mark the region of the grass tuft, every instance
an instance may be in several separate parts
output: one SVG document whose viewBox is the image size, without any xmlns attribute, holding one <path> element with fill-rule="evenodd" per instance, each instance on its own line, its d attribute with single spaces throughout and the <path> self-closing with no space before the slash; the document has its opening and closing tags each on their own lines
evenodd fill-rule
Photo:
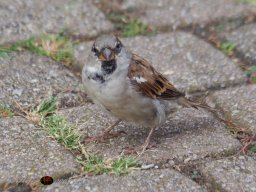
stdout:
<svg viewBox="0 0 256 192">
<path fill-rule="evenodd" d="M 241 3 L 248 4 L 256 4 L 256 0 L 240 0 Z"/>
<path fill-rule="evenodd" d="M 148 30 L 148 26 L 136 19 L 131 19 L 125 26 L 123 32 L 123 36 L 126 37 L 133 37 L 137 35 L 142 35 L 147 34 Z"/>
<path fill-rule="evenodd" d="M 104 162 L 102 157 L 100 157 L 94 154 L 90 154 L 87 158 L 86 161 L 81 162 L 84 166 L 84 171 L 91 175 L 97 175 L 109 172 L 111 167 Z"/>
<path fill-rule="evenodd" d="M 121 12 L 114 11 L 108 14 L 108 18 L 114 23 L 115 27 L 116 30 L 124 37 L 133 37 L 139 35 L 143 35 L 150 34 L 154 31 L 151 28 L 137 19 L 131 18 L 125 15 Z"/>
<path fill-rule="evenodd" d="M 49 99 L 43 100 L 41 104 L 39 105 L 38 106 L 34 111 L 36 111 L 39 115 L 43 116 L 47 116 L 49 114 L 53 114 L 57 109 L 57 97 L 50 97 Z"/>
<path fill-rule="evenodd" d="M 256 83 L 256 65 L 254 65 L 250 67 L 246 70 L 246 74 L 250 83 Z"/>
<path fill-rule="evenodd" d="M 230 42 L 226 42 L 228 41 L 224 42 L 220 44 L 220 48 L 225 54 L 229 56 L 233 55 L 234 51 L 234 50 L 236 47 L 236 45 Z"/>
<path fill-rule="evenodd" d="M 14 44 L 0 47 L 0 57 L 4 57 L 8 55 L 8 53 L 16 51 L 28 50 L 35 53 L 49 57 L 68 66 L 73 62 L 74 56 L 74 47 L 71 41 L 66 37 L 58 35 L 57 35 L 44 34 L 37 38 L 36 37 L 32 37 L 26 40 L 18 42 Z"/>
<path fill-rule="evenodd" d="M 121 174 L 125 174 L 130 172 L 133 169 L 140 166 L 138 161 L 133 157 L 129 156 L 128 157 L 124 156 L 121 156 L 121 157 L 113 161 L 111 165 L 112 169 L 112 171 L 116 176 L 120 176 Z"/>
<path fill-rule="evenodd" d="M 43 118 L 39 124 L 41 126 L 47 131 L 49 135 L 56 139 L 59 143 L 63 144 L 66 148 L 71 149 L 78 149 L 79 147 L 80 141 L 79 143 L 80 137 L 80 136 L 78 132 L 71 126 L 67 124 L 66 120 L 62 117 L 57 115 L 54 115 L 50 116 Z"/>
<path fill-rule="evenodd" d="M 97 175 L 105 173 L 109 173 L 118 176 L 129 173 L 130 171 L 139 167 L 139 163 L 138 162 L 134 157 L 128 156 L 122 156 L 117 159 L 111 160 L 105 160 L 101 157 L 91 154 L 87 159 L 85 162 L 83 162 L 85 172 L 86 172 L 91 175 Z"/>
<path fill-rule="evenodd" d="M 55 113 L 57 109 L 57 97 L 52 97 L 48 98 L 50 99 L 43 100 L 35 109 L 34 108 L 30 114 L 37 114 L 41 120 L 37 123 L 47 131 L 49 135 L 56 139 L 58 142 L 63 144 L 66 148 L 71 149 L 78 149 L 80 144 L 79 139 L 80 139 L 80 135 L 78 133 L 72 126 L 67 124 L 66 120 L 62 117 L 58 115 L 55 114 Z"/>
<path fill-rule="evenodd" d="M 0 104 L 0 118 L 5 117 L 10 117 L 14 116 L 14 114 L 11 110 L 11 109 L 6 106 L 2 104 Z"/>
<path fill-rule="evenodd" d="M 249 151 L 253 153 L 256 153 L 256 144 L 254 144 L 250 147 Z"/>
</svg>

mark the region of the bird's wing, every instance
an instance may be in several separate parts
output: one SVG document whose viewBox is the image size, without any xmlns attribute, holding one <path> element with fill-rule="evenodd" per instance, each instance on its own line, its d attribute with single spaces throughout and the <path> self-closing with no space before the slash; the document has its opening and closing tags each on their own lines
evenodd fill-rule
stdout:
<svg viewBox="0 0 256 192">
<path fill-rule="evenodd" d="M 157 71 L 150 65 L 148 61 L 147 61 L 141 57 L 135 54 L 133 54 L 131 62 L 129 68 L 128 72 L 128 76 L 131 82 L 135 89 L 136 90 L 149 97 L 155 99 L 155 98 L 164 99 L 173 99 L 179 97 L 184 96 L 184 93 L 179 92 L 162 74 Z"/>
</svg>

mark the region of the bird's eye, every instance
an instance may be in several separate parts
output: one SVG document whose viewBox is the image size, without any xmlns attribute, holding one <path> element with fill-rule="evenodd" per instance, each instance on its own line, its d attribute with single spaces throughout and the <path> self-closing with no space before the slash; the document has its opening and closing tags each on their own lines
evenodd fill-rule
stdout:
<svg viewBox="0 0 256 192">
<path fill-rule="evenodd" d="M 96 55 L 100 54 L 99 53 L 98 49 L 94 46 L 92 48 L 92 52 Z"/>
<path fill-rule="evenodd" d="M 122 52 L 121 51 L 122 45 L 120 41 L 117 41 L 115 48 L 115 52 L 118 53 Z"/>
</svg>

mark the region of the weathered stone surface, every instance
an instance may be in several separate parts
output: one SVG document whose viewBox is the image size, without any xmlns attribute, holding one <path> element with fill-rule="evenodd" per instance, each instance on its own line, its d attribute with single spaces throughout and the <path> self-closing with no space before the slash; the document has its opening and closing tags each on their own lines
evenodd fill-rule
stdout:
<svg viewBox="0 0 256 192">
<path fill-rule="evenodd" d="M 8 56 L 4 58 L 0 58 L 0 102 L 2 103 L 11 105 L 13 107 L 17 107 L 13 101 L 15 100 L 23 106 L 34 105 L 43 99 L 46 99 L 53 94 L 58 96 L 61 105 L 61 107 L 70 106 L 75 106 L 80 105 L 83 101 L 84 97 L 81 97 L 77 94 L 82 86 L 79 78 L 78 78 L 64 66 L 55 62 L 48 58 L 32 54 L 28 52 L 23 52 L 21 53 L 13 53 Z M 72 101 L 69 99 L 72 98 Z"/>
<path fill-rule="evenodd" d="M 152 26 L 160 27 L 164 27 L 168 26 L 174 28 L 188 25 L 196 23 L 200 23 L 201 25 L 210 21 L 225 18 L 234 18 L 251 14 L 256 12 L 256 5 L 246 5 L 239 2 L 235 0 L 214 0 L 216 1 L 207 0 L 201 1 L 203 0 L 165 0 L 155 1 L 151 0 L 147 1 L 139 0 L 126 0 L 120 5 L 125 9 L 135 9 L 136 11 L 140 11 L 142 16 L 138 18 L 143 21 L 143 22 Z"/>
<path fill-rule="evenodd" d="M 234 88 L 230 88 L 222 91 L 218 91 L 213 94 L 212 99 L 219 107 L 225 110 L 225 112 L 229 114 L 236 121 L 241 125 L 242 125 L 249 128 L 256 134 L 256 99 L 256 85 L 250 85 L 248 86 L 243 86 Z"/>
<path fill-rule="evenodd" d="M 219 160 L 207 163 L 206 165 L 201 168 L 204 177 L 207 179 L 209 187 L 214 191 L 215 190 L 231 192 L 239 192 L 241 191 L 252 192 L 256 191 L 256 183 L 255 185 L 256 177 L 256 168 L 255 164 L 256 158 L 247 156 L 241 156 L 237 157 L 232 158 Z"/>
<path fill-rule="evenodd" d="M 215 119 L 208 113 L 202 110 L 190 109 L 183 109 L 172 115 L 164 125 L 156 130 L 151 140 L 151 144 L 155 143 L 155 146 L 140 157 L 144 161 L 150 163 L 161 163 L 166 162 L 171 159 L 175 159 L 179 162 L 187 162 L 204 158 L 205 157 L 220 155 L 225 153 L 229 154 L 240 149 L 241 145 L 226 129 L 226 128 Z M 70 123 L 76 124 L 76 126 L 84 137 L 100 134 L 102 130 L 106 128 L 114 122 L 114 119 L 105 114 L 96 104 L 88 104 L 81 107 L 72 108 L 60 111 L 60 113 L 67 118 Z M 120 131 L 124 131 L 127 133 L 115 138 L 111 139 L 101 143 L 93 143 L 87 144 L 87 149 L 91 151 L 99 154 L 107 158 L 112 158 L 119 155 L 125 148 L 137 147 L 144 143 L 144 142 L 150 129 L 130 125 L 126 123 L 122 123 L 114 129 Z"/>
<path fill-rule="evenodd" d="M 190 34 L 182 32 L 173 32 L 175 33 L 161 34 L 149 37 L 138 37 L 126 39 L 123 40 L 124 45 L 130 48 L 131 51 L 142 56 L 153 64 L 159 71 L 164 73 L 175 86 L 179 89 L 187 92 L 204 91 L 210 88 L 226 87 L 227 86 L 244 83 L 246 79 L 244 73 L 229 59 L 222 53 L 205 42 Z M 79 44 L 76 49 L 75 56 L 81 65 L 85 63 L 91 49 L 92 43 Z"/>
<path fill-rule="evenodd" d="M 55 141 L 48 136 L 47 133 L 42 130 L 35 127 L 34 125 L 20 117 L 15 117 L 11 118 L 0 119 L 0 144 L 1 148 L 0 153 L 0 184 L 4 182 L 8 183 L 17 182 L 30 182 L 35 180 L 39 181 L 42 176 L 49 175 L 57 177 L 72 173 L 78 172 L 79 166 L 70 152 L 66 150 Z"/>
<path fill-rule="evenodd" d="M 251 25 L 246 25 L 231 32 L 225 34 L 224 37 L 230 42 L 234 43 L 236 46 L 236 48 L 248 62 L 249 63 L 255 66 L 256 62 L 256 24 L 249 24 Z"/>
<path fill-rule="evenodd" d="M 45 32 L 57 33 L 64 32 L 68 32 L 77 35 L 81 35 L 90 37 L 99 34 L 100 32 L 112 30 L 113 26 L 109 21 L 107 21 L 103 13 L 96 8 L 89 0 L 78 0 L 74 1 L 70 0 L 57 0 L 53 1 L 49 0 L 44 1 L 18 0 L 11 0 L 7 2 L 2 0 L 0 3 L 0 43 L 12 41 L 16 41 L 24 39 L 34 35 L 39 35 Z"/>
<path fill-rule="evenodd" d="M 169 191 L 207 191 L 201 187 L 197 184 L 179 173 L 173 170 L 162 169 L 164 170 L 144 171 L 139 171 L 131 173 L 131 174 L 118 177 L 104 175 L 92 177 L 85 177 L 62 182 L 58 183 L 54 183 L 53 185 L 43 188 L 41 191 L 45 192 L 50 191 L 76 192 L 81 191 L 89 192 L 94 191 L 117 192 L 121 191 L 128 192 L 145 192 L 162 191 L 160 192 Z"/>
</svg>

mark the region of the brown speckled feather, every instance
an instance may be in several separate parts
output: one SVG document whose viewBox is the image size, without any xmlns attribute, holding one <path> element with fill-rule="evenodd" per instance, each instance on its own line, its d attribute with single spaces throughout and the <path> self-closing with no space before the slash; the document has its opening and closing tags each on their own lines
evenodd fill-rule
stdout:
<svg viewBox="0 0 256 192">
<path fill-rule="evenodd" d="M 144 94 L 145 95 L 154 99 L 156 98 L 161 99 L 171 99 L 179 97 L 184 96 L 184 94 L 180 92 L 160 73 L 155 70 L 146 60 L 139 56 L 135 54 L 133 54 L 131 63 L 130 64 L 128 72 L 128 76 L 130 79 L 136 90 Z"/>
</svg>

